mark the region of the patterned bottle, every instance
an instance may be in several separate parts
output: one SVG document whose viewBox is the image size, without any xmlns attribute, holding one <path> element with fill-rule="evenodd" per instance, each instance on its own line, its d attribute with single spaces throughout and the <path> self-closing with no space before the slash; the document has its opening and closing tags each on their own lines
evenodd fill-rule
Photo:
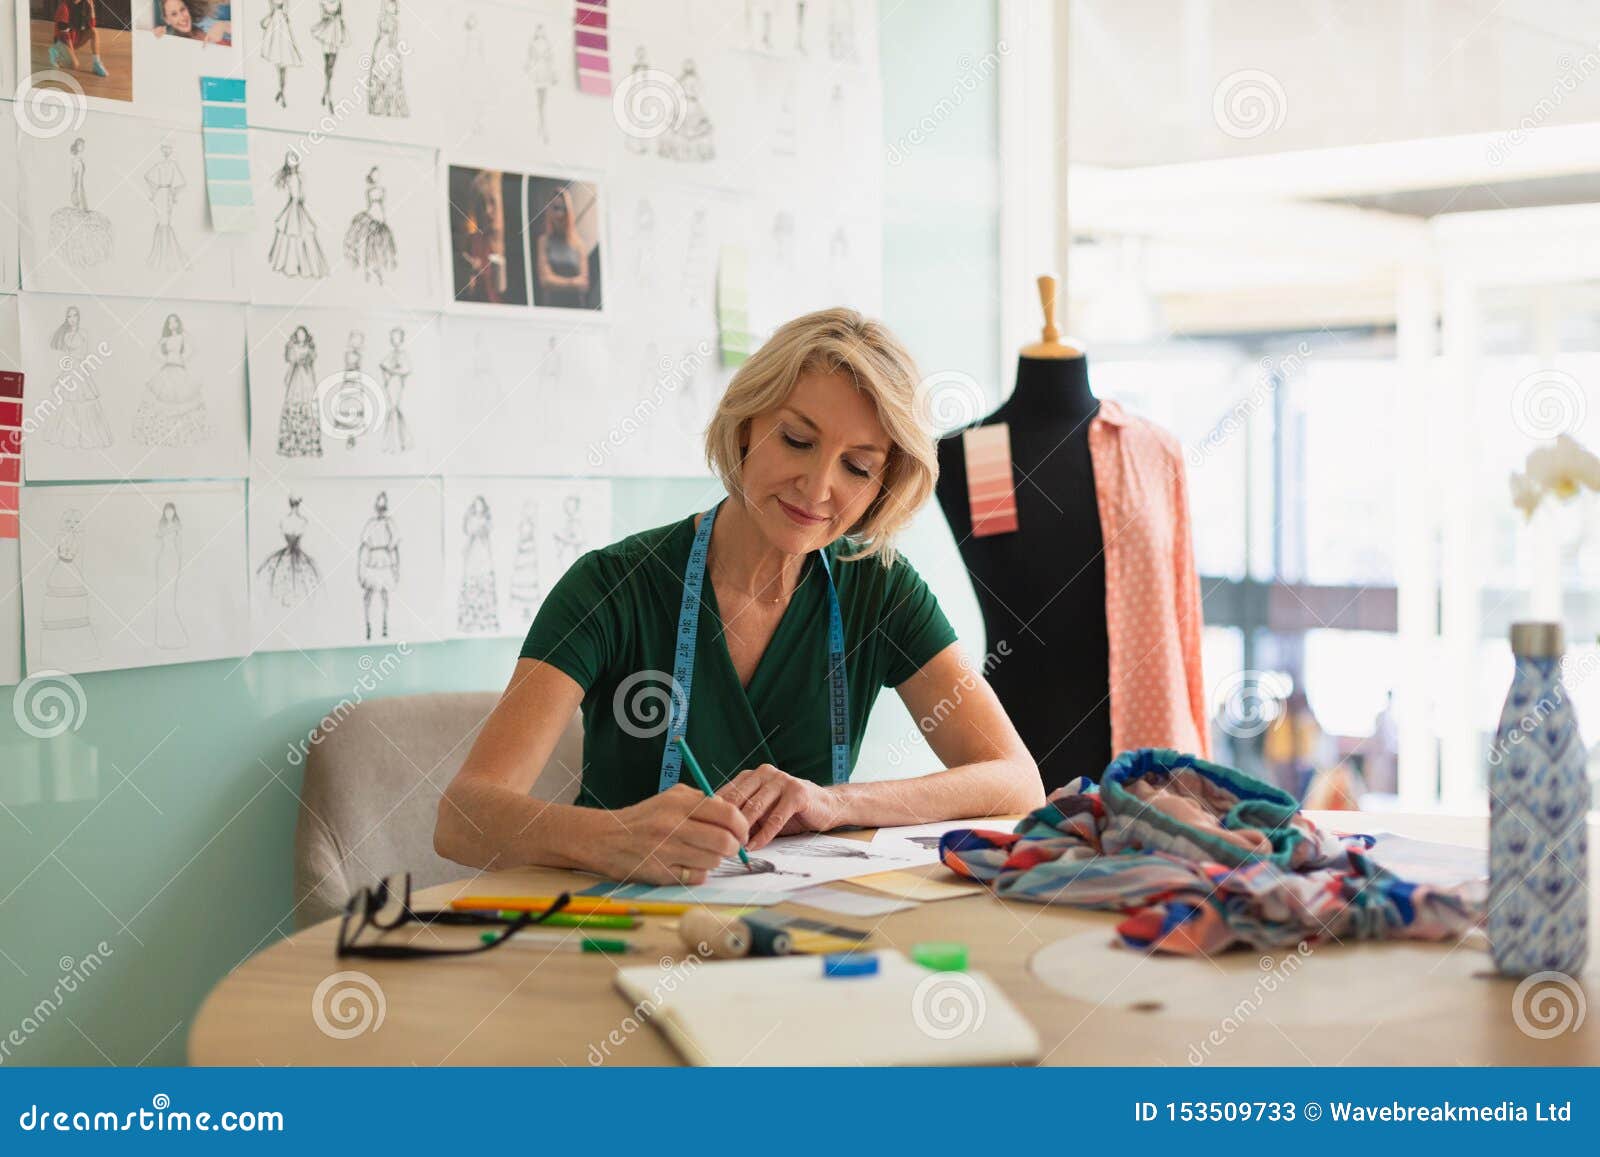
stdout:
<svg viewBox="0 0 1600 1157">
<path fill-rule="evenodd" d="M 1586 822 L 1590 799 L 1585 750 L 1560 672 L 1563 641 L 1559 623 L 1515 623 L 1510 630 L 1516 669 L 1490 756 L 1490 880 L 1488 932 L 1494 964 L 1502 974 L 1521 977 L 1548 970 L 1577 976 L 1585 964 L 1587 952 L 1588 891 Z"/>
</svg>

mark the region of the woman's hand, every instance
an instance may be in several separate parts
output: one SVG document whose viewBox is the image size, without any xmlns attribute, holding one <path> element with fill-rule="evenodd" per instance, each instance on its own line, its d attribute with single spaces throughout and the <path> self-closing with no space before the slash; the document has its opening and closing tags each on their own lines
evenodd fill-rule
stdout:
<svg viewBox="0 0 1600 1157">
<path fill-rule="evenodd" d="M 808 831 L 824 831 L 839 824 L 840 803 L 833 793 L 810 781 L 792 776 L 768 763 L 744 771 L 718 790 L 718 797 L 736 806 L 749 826 L 748 849 L 758 849 L 780 835 Z"/>
<path fill-rule="evenodd" d="M 612 813 L 614 822 L 599 842 L 594 868 L 609 878 L 669 885 L 691 885 L 704 883 L 710 870 L 734 855 L 749 837 L 748 823 L 737 807 L 725 800 L 707 797 L 694 787 L 680 784 L 637 804 Z"/>
</svg>

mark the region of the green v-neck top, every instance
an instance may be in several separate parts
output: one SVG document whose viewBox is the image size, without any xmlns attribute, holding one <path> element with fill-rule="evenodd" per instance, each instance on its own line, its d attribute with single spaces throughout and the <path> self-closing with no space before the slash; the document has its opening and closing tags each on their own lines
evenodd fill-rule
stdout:
<svg viewBox="0 0 1600 1157">
<path fill-rule="evenodd" d="M 520 656 L 550 663 L 583 687 L 583 773 L 578 805 L 611 808 L 628 806 L 657 793 L 671 694 L 677 624 L 695 526 L 692 517 L 584 554 L 562 577 L 542 602 Z M 826 577 L 812 555 L 747 689 L 741 684 L 727 648 L 711 582 L 704 583 L 687 731 L 687 740 L 714 788 L 748 768 L 769 762 L 789 774 L 826 785 L 831 783 Z M 870 711 L 882 688 L 901 684 L 957 638 L 925 581 L 902 555 L 888 568 L 875 558 L 840 563 L 841 541 L 828 547 L 845 634 L 851 769 L 855 765 Z"/>
</svg>

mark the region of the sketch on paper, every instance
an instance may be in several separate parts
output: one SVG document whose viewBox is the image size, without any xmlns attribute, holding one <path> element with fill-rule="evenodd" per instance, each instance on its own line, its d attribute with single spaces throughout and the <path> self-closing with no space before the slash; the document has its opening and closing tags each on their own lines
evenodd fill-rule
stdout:
<svg viewBox="0 0 1600 1157">
<path fill-rule="evenodd" d="M 164 141 L 160 147 L 161 157 L 144 173 L 149 199 L 155 211 L 156 217 L 147 263 L 150 268 L 162 271 L 173 271 L 186 268 L 189 264 L 173 224 L 173 215 L 179 193 L 187 184 L 181 168 L 173 157 L 173 145 Z"/>
<path fill-rule="evenodd" d="M 164 504 L 156 529 L 157 547 L 155 613 L 155 643 L 158 648 L 170 650 L 186 648 L 190 641 L 181 617 L 178 586 L 183 565 L 182 526 L 175 503 L 169 501 Z"/>
<path fill-rule="evenodd" d="M 486 63 L 487 55 L 477 10 L 467 11 L 462 23 L 461 55 L 458 67 L 459 82 L 464 88 L 457 98 L 466 104 L 470 121 L 462 134 L 468 138 L 475 138 L 484 132 L 486 113 L 491 102 L 494 82 Z"/>
<path fill-rule="evenodd" d="M 268 10 L 259 23 L 262 33 L 260 52 L 261 57 L 276 67 L 278 86 L 273 99 L 281 108 L 287 108 L 286 93 L 287 69 L 301 67 L 302 59 L 286 9 L 288 0 L 268 0 Z"/>
<path fill-rule="evenodd" d="M 282 607 L 293 608 L 313 596 L 321 585 L 321 574 L 314 560 L 303 548 L 302 543 L 308 523 L 300 508 L 303 499 L 291 494 L 288 498 L 288 511 L 278 524 L 285 543 L 269 555 L 257 568 L 256 575 L 267 595 Z"/>
<path fill-rule="evenodd" d="M 629 83 L 631 92 L 635 94 L 650 94 L 654 88 L 647 74 L 651 71 L 646 45 L 640 44 L 635 49 L 634 61 L 630 69 Z M 624 136 L 624 145 L 628 151 L 642 155 L 648 151 L 648 133 L 626 132 Z"/>
<path fill-rule="evenodd" d="M 77 136 L 70 145 L 70 183 L 69 204 L 52 211 L 50 223 L 50 247 L 72 266 L 82 269 L 91 268 L 108 260 L 113 253 L 114 233 L 110 219 L 104 214 L 90 208 L 87 190 L 86 140 Z"/>
<path fill-rule="evenodd" d="M 746 38 L 747 44 L 762 51 L 770 52 L 774 51 L 773 27 L 777 0 L 746 0 L 745 8 Z"/>
<path fill-rule="evenodd" d="M 304 183 L 299 152 L 291 148 L 285 155 L 284 163 L 272 178 L 275 187 L 284 191 L 286 201 L 275 220 L 275 230 L 268 257 L 271 269 L 291 278 L 323 278 L 328 276 L 329 269 L 317 236 L 316 223 L 306 208 Z"/>
<path fill-rule="evenodd" d="M 372 116 L 407 118 L 410 114 L 405 90 L 402 63 L 404 51 L 400 36 L 398 0 L 380 0 L 376 37 L 367 70 L 367 111 Z"/>
<path fill-rule="evenodd" d="M 561 384 L 562 360 L 557 336 L 553 334 L 547 338 L 547 346 L 541 356 L 538 368 L 539 372 L 539 388 L 546 401 L 552 397 Z"/>
<path fill-rule="evenodd" d="M 655 288 L 656 281 L 655 270 L 658 256 L 656 252 L 657 236 L 656 214 L 652 202 L 646 197 L 640 197 L 636 204 L 631 231 L 634 259 L 633 281 L 635 290 L 641 293 Z"/>
<path fill-rule="evenodd" d="M 43 667 L 71 671 L 79 670 L 99 659 L 100 650 L 92 622 L 92 602 L 82 572 L 83 536 L 81 511 L 70 507 L 60 515 L 52 563 L 47 575 L 40 619 L 40 656 Z"/>
<path fill-rule="evenodd" d="M 786 209 L 780 209 L 774 215 L 771 232 L 774 259 L 779 268 L 791 271 L 796 267 L 795 234 L 796 228 L 794 214 Z"/>
<path fill-rule="evenodd" d="M 771 875 L 784 876 L 802 879 L 810 879 L 809 873 L 778 868 L 772 860 L 756 856 L 750 856 L 748 868 L 739 858 L 724 861 L 707 873 L 707 880 L 737 878 L 755 875 Z"/>
<path fill-rule="evenodd" d="M 791 79 L 785 85 L 780 95 L 771 149 L 776 156 L 794 156 L 797 152 L 797 130 L 796 107 L 797 99 L 795 82 Z"/>
<path fill-rule="evenodd" d="M 693 59 L 686 59 L 677 79 L 682 96 L 682 115 L 672 127 L 660 136 L 658 148 L 660 155 L 673 160 L 693 162 L 707 162 L 715 158 L 714 129 L 701 98 L 700 81 Z"/>
<path fill-rule="evenodd" d="M 697 205 L 692 212 L 683 266 L 681 290 L 686 307 L 691 312 L 697 312 L 708 305 L 710 292 L 714 278 L 712 249 L 708 236 L 708 212 L 705 206 Z"/>
<path fill-rule="evenodd" d="M 387 221 L 384 206 L 386 191 L 379 179 L 379 169 L 374 165 L 365 176 L 365 207 L 353 217 L 347 230 L 344 243 L 345 255 L 352 268 L 362 271 L 366 280 L 376 280 L 381 286 L 385 272 L 393 272 L 398 264 L 395 237 Z"/>
<path fill-rule="evenodd" d="M 516 551 L 509 590 L 509 600 L 519 622 L 530 625 L 542 598 L 539 576 L 537 503 L 530 499 L 523 502 L 518 523 Z"/>
<path fill-rule="evenodd" d="M 480 494 L 473 498 L 463 518 L 462 530 L 465 540 L 462 550 L 462 573 L 457 608 L 457 627 L 461 632 L 477 634 L 498 632 L 499 624 L 495 569 L 491 543 L 492 519 L 489 505 L 485 497 Z"/>
<path fill-rule="evenodd" d="M 312 25 L 311 34 L 318 41 L 322 48 L 324 71 L 324 88 L 321 102 L 326 111 L 332 114 L 335 110 L 332 94 L 332 82 L 339 53 L 350 40 L 343 12 L 343 0 L 319 0 L 320 12 L 318 20 Z"/>
<path fill-rule="evenodd" d="M 110 446 L 114 438 L 102 406 L 100 391 L 92 370 L 100 359 L 82 326 L 80 309 L 69 305 L 62 321 L 50 338 L 50 348 L 60 353 L 52 409 L 44 417 L 40 434 L 49 443 L 67 448 L 96 449 Z"/>
<path fill-rule="evenodd" d="M 832 0 L 828 25 L 828 47 L 830 57 L 837 62 L 850 62 L 856 59 L 855 19 L 852 0 Z"/>
<path fill-rule="evenodd" d="M 915 862 L 909 855 L 893 848 L 818 834 L 801 834 L 777 838 L 763 848 L 759 856 L 752 854 L 750 870 L 736 857 L 726 859 L 708 873 L 708 879 L 746 879 L 759 891 L 784 891 L 801 885 L 787 881 L 828 882 L 880 871 L 913 866 Z"/>
<path fill-rule="evenodd" d="M 410 357 L 405 347 L 406 334 L 402 328 L 396 327 L 390 332 L 390 348 L 379 365 L 383 375 L 384 413 L 381 434 L 381 448 L 386 453 L 405 453 L 412 449 L 413 443 L 402 407 L 403 396 L 411 369 Z"/>
<path fill-rule="evenodd" d="M 284 394 L 279 423 L 277 453 L 281 456 L 294 458 L 322 456 L 321 424 L 318 406 L 315 364 L 317 353 L 314 339 L 305 325 L 297 325 L 285 346 L 284 355 L 286 366 Z"/>
<path fill-rule="evenodd" d="M 346 450 L 353 450 L 359 435 L 366 433 L 369 425 L 367 408 L 370 398 L 368 387 L 370 380 L 364 373 L 362 368 L 365 333 L 353 329 L 348 335 L 341 373 L 329 409 L 335 420 L 335 428 L 346 432 Z M 323 405 L 318 398 L 319 420 Z"/>
<path fill-rule="evenodd" d="M 553 534 L 556 558 L 563 571 L 588 550 L 588 539 L 582 516 L 582 496 L 570 493 L 563 498 L 563 523 Z"/>
<path fill-rule="evenodd" d="M 806 0 L 796 0 L 795 33 L 795 52 L 804 56 L 807 52 L 805 40 L 806 26 Z"/>
<path fill-rule="evenodd" d="M 399 586 L 400 562 L 400 544 L 396 525 L 388 513 L 389 501 L 386 491 L 380 491 L 374 500 L 373 515 L 367 521 L 361 532 L 357 561 L 357 577 L 361 587 L 366 639 L 370 641 L 373 636 L 372 605 L 376 594 L 381 607 L 380 637 L 387 638 L 389 627 L 390 594 Z"/>
<path fill-rule="evenodd" d="M 173 312 L 165 319 L 156 349 L 160 367 L 145 384 L 145 393 L 134 416 L 133 438 L 143 445 L 177 447 L 190 446 L 210 439 L 212 432 L 200 383 L 191 374 L 189 368 L 192 353 L 181 317 Z"/>
<path fill-rule="evenodd" d="M 559 82 L 553 50 L 547 37 L 542 23 L 537 23 L 530 38 L 524 70 L 534 87 L 536 102 L 536 120 L 541 143 L 549 144 L 549 135 L 546 106 L 548 93 Z"/>
</svg>

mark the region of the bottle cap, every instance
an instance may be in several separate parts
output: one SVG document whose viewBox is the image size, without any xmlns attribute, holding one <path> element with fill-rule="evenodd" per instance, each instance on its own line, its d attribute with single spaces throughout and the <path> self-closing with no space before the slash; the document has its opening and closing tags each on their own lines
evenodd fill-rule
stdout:
<svg viewBox="0 0 1600 1157">
<path fill-rule="evenodd" d="M 827 955 L 823 959 L 823 973 L 825 977 L 839 978 L 875 975 L 879 969 L 878 961 L 875 954 L 847 952 Z"/>
<path fill-rule="evenodd" d="M 911 952 L 913 960 L 924 967 L 936 971 L 966 971 L 968 962 L 968 950 L 966 944 L 959 942 L 921 942 L 913 945 Z"/>
</svg>

